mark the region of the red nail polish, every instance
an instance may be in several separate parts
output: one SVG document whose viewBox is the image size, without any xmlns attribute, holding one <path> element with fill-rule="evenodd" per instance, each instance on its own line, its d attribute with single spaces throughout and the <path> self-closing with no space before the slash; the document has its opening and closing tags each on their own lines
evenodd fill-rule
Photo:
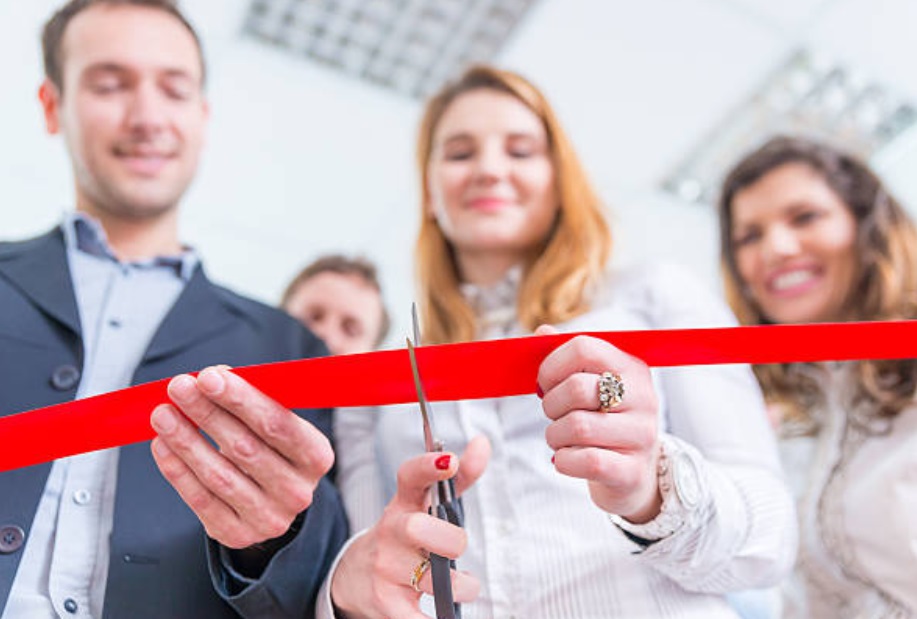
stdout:
<svg viewBox="0 0 917 619">
<path fill-rule="evenodd" d="M 555 455 L 552 455 L 551 460 L 552 466 L 555 462 L 555 460 L 556 454 L 554 454 Z"/>
<path fill-rule="evenodd" d="M 544 394 L 544 393 L 540 385 L 536 383 L 536 392 L 535 392 L 538 398 L 543 398 Z"/>
<path fill-rule="evenodd" d="M 451 455 L 443 455 L 435 460 L 435 467 L 440 470 L 448 470 L 450 466 L 451 462 Z"/>
</svg>

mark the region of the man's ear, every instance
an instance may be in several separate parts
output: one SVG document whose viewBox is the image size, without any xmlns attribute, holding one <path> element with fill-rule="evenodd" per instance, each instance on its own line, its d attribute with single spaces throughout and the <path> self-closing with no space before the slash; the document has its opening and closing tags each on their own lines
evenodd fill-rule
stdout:
<svg viewBox="0 0 917 619">
<path fill-rule="evenodd" d="M 49 80 L 45 79 L 39 88 L 38 95 L 42 108 L 47 132 L 52 135 L 59 133 L 60 129 L 59 115 L 60 107 L 60 93 L 58 88 Z"/>
</svg>

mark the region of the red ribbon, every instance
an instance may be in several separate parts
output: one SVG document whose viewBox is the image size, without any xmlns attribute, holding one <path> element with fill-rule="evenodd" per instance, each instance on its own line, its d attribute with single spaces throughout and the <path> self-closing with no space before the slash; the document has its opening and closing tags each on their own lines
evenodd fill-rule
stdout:
<svg viewBox="0 0 917 619">
<path fill-rule="evenodd" d="M 710 364 L 804 362 L 907 358 L 917 357 L 917 321 L 891 321 L 885 322 L 802 325 L 777 325 L 707 329 L 602 332 L 584 334 L 600 338 L 656 367 Z M 76 454 L 148 440 L 155 436 L 148 419 L 155 405 L 168 401 L 166 379 L 102 395 L 0 418 L 0 472 Z M 234 372 L 288 408 L 346 407 L 403 403 L 417 400 L 406 349 L 235 368 Z M 423 347 L 416 349 L 427 397 L 432 400 L 459 400 L 518 395 L 535 392 L 538 366 L 553 349 L 578 334 L 557 335 Z"/>
</svg>

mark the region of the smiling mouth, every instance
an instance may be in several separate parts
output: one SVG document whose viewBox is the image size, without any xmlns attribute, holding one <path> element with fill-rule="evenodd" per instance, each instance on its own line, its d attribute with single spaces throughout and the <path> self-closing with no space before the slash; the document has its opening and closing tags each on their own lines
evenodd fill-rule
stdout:
<svg viewBox="0 0 917 619">
<path fill-rule="evenodd" d="M 468 206 L 473 209 L 482 210 L 493 210 L 501 208 L 509 204 L 510 200 L 494 197 L 485 197 L 483 198 L 478 198 L 468 201 Z"/>
<path fill-rule="evenodd" d="M 114 154 L 119 160 L 125 164 L 130 171 L 141 176 L 155 176 L 176 156 L 174 153 L 135 151 L 125 151 L 116 149 Z"/>
<path fill-rule="evenodd" d="M 814 269 L 800 269 L 778 275 L 770 280 L 768 287 L 771 291 L 778 294 L 800 292 L 807 289 L 817 281 L 818 275 Z"/>
</svg>

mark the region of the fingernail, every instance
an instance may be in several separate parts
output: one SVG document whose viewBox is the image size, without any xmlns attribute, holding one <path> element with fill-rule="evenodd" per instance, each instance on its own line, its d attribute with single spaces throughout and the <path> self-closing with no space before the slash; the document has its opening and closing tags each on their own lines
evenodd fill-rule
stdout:
<svg viewBox="0 0 917 619">
<path fill-rule="evenodd" d="M 536 383 L 536 390 L 535 392 L 538 398 L 540 398 L 540 399 L 544 397 L 544 393 L 540 385 Z"/>
<path fill-rule="evenodd" d="M 555 460 L 556 454 L 554 454 L 555 455 L 552 455 L 551 460 L 552 466 L 555 462 Z"/>
<path fill-rule="evenodd" d="M 440 470 L 449 470 L 451 463 L 451 455 L 442 455 L 435 460 L 435 467 Z"/>
<path fill-rule="evenodd" d="M 157 438 L 153 440 L 152 445 L 152 449 L 158 456 L 163 457 L 167 457 L 171 453 L 168 447 L 162 440 Z"/>
<path fill-rule="evenodd" d="M 167 408 L 157 407 L 153 412 L 151 416 L 151 425 L 159 434 L 170 434 L 176 427 L 176 420 L 173 414 Z"/>
<path fill-rule="evenodd" d="M 174 398 L 184 400 L 190 398 L 194 389 L 194 379 L 188 375 L 181 375 L 176 377 L 170 382 L 169 389 L 170 395 Z"/>
<path fill-rule="evenodd" d="M 225 381 L 219 371 L 213 368 L 207 368 L 198 375 L 198 383 L 203 391 L 209 395 L 219 395 L 223 390 L 225 386 Z"/>
</svg>

